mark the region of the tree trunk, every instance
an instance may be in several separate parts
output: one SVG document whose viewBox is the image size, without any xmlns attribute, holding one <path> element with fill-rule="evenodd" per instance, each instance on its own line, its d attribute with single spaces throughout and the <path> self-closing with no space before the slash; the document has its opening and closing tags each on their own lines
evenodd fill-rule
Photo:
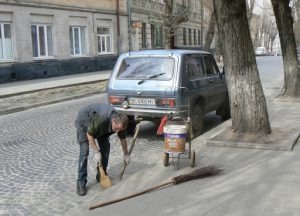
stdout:
<svg viewBox="0 0 300 216">
<path fill-rule="evenodd" d="M 173 8 L 173 0 L 166 0 L 165 3 L 165 19 L 164 23 L 165 27 L 164 36 L 165 39 L 164 44 L 164 48 L 166 49 L 170 49 L 172 46 L 172 39 L 171 35 L 172 29 L 171 30 L 172 22 Z"/>
<path fill-rule="evenodd" d="M 216 51 L 215 53 L 216 57 L 215 57 L 217 62 L 220 63 L 221 61 L 221 57 L 222 53 L 221 48 L 221 41 L 219 35 L 220 34 L 216 34 Z"/>
<path fill-rule="evenodd" d="M 247 11 L 248 21 L 250 23 L 252 18 L 254 6 L 255 0 L 250 0 L 250 2 L 248 2 L 248 0 L 246 0 Z M 250 6 L 249 4 L 250 3 Z"/>
<path fill-rule="evenodd" d="M 284 89 L 283 96 L 300 97 L 300 71 L 298 66 L 298 62 L 296 50 L 296 44 L 295 37 L 293 29 L 293 19 L 291 15 L 291 9 L 289 6 L 289 0 L 271 0 L 273 7 L 280 39 L 281 46 L 283 58 L 284 70 Z"/>
<path fill-rule="evenodd" d="M 227 79 L 227 83 L 229 91 L 230 102 L 232 121 L 232 126 L 234 131 L 239 133 L 262 134 L 270 134 L 271 130 L 268 115 L 265 98 L 262 87 L 254 54 L 247 17 L 245 1 L 235 0 L 213 0 L 219 34 L 221 38 L 224 63 Z"/>
<path fill-rule="evenodd" d="M 216 21 L 215 19 L 215 15 L 214 10 L 211 15 L 211 18 L 209 24 L 208 31 L 205 38 L 205 41 L 203 49 L 205 51 L 210 51 L 211 44 L 215 33 L 215 25 Z"/>
</svg>

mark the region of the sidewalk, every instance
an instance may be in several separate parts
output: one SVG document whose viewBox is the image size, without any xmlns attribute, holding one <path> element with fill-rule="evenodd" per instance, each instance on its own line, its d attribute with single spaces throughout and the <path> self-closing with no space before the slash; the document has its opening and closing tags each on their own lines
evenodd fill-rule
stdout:
<svg viewBox="0 0 300 216">
<path fill-rule="evenodd" d="M 300 154 L 299 141 L 292 151 L 281 151 L 254 149 L 207 146 L 206 142 L 216 133 L 231 125 L 231 120 L 229 120 L 192 141 L 192 147 L 196 152 L 196 167 L 207 165 L 217 165 L 225 170 L 222 174 L 212 177 L 195 180 L 161 189 L 124 201 L 92 210 L 88 210 L 89 206 L 96 203 L 109 201 L 115 199 L 144 190 L 170 180 L 172 176 L 192 172 L 188 160 L 180 160 L 180 170 L 175 170 L 172 165 L 168 167 L 162 166 L 162 161 L 158 161 L 154 168 L 138 171 L 133 175 L 127 177 L 117 184 L 107 190 L 99 189 L 99 185 L 93 185 L 88 190 L 99 191 L 99 195 L 95 197 L 85 196 L 82 200 L 83 204 L 69 211 L 66 215 L 84 215 L 88 216 L 105 215 L 119 216 L 123 215 L 142 216 L 162 215 L 171 216 L 189 216 L 193 215 L 206 216 L 273 216 L 277 215 L 292 216 L 300 215 Z M 276 99 L 268 104 L 271 123 L 272 127 L 279 127 L 297 130 L 298 136 L 300 135 L 300 102 L 288 102 Z"/>
<path fill-rule="evenodd" d="M 106 71 L 101 71 L 79 74 L 71 75 L 56 77 L 32 80 L 12 82 L 10 83 L 0 84 L 0 98 L 8 97 L 23 94 L 35 92 L 40 90 L 51 89 L 59 87 L 79 85 L 83 84 L 99 82 L 99 81 L 108 79 L 111 73 L 111 69 Z"/>
<path fill-rule="evenodd" d="M 102 93 L 105 92 L 107 81 L 112 71 L 98 71 L 100 72 L 95 72 L 80 74 L 49 78 L 16 82 L 3 84 L 0 84 L 0 115 L 8 114 L 46 105 L 80 98 Z"/>
</svg>

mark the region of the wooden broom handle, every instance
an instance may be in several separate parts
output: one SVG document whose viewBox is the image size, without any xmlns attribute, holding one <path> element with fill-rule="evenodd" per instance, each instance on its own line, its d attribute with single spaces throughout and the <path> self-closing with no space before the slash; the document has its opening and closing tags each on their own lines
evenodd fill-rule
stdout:
<svg viewBox="0 0 300 216">
<path fill-rule="evenodd" d="M 171 185 L 175 184 L 174 183 L 173 179 L 172 181 L 167 182 L 153 187 L 140 192 L 134 193 L 130 195 L 120 198 L 105 202 L 96 204 L 90 206 L 89 209 L 90 210 L 100 207 L 101 207 L 115 203 L 138 196 L 152 191 L 165 186 Z"/>
<path fill-rule="evenodd" d="M 130 155 L 133 149 L 135 142 L 137 138 L 137 136 L 139 132 L 140 127 L 140 123 L 138 123 L 136 127 L 135 133 L 133 138 L 132 143 L 130 147 L 128 154 L 129 152 L 129 156 Z M 124 162 L 122 171 L 121 171 L 119 179 L 121 180 L 124 174 L 127 164 Z"/>
</svg>

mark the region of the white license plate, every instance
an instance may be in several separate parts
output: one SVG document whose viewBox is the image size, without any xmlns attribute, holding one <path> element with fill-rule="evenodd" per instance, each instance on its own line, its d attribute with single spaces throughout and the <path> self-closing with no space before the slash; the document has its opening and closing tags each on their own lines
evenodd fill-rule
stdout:
<svg viewBox="0 0 300 216">
<path fill-rule="evenodd" d="M 151 105 L 155 105 L 155 99 L 145 98 L 129 98 L 129 104 L 133 105 L 137 105 L 139 104 L 144 105 L 142 104 Z"/>
</svg>

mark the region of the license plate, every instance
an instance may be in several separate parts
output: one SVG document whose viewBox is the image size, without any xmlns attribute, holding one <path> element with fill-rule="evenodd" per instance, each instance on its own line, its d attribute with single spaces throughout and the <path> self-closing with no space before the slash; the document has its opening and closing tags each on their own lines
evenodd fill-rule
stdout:
<svg viewBox="0 0 300 216">
<path fill-rule="evenodd" d="M 129 104 L 134 105 L 155 105 L 155 99 L 147 98 L 129 98 Z"/>
</svg>

